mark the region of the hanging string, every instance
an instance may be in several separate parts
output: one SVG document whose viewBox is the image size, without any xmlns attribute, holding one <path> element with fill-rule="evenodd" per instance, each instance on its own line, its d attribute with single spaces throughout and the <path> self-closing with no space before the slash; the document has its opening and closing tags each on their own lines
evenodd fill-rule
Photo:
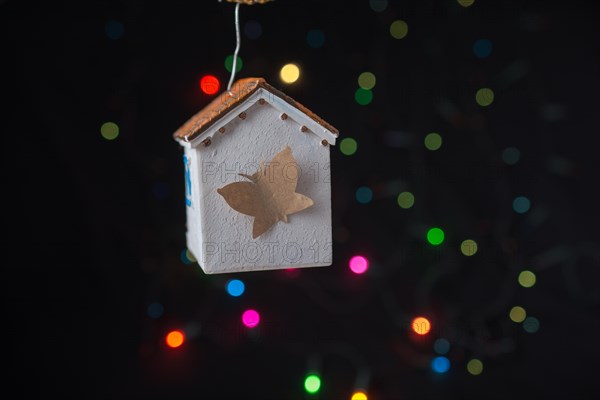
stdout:
<svg viewBox="0 0 600 400">
<path fill-rule="evenodd" d="M 240 33 L 239 20 L 239 11 L 240 3 L 236 3 L 235 10 L 235 20 L 236 42 L 236 47 L 234 53 L 230 79 L 227 88 L 228 93 L 232 96 L 231 90 L 230 90 L 235 77 L 237 62 L 238 54 L 240 49 L 241 43 Z"/>
</svg>

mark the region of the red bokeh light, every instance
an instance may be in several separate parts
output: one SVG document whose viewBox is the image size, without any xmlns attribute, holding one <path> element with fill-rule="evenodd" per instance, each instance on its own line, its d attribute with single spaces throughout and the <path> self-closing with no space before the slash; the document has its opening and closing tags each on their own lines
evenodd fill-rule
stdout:
<svg viewBox="0 0 600 400">
<path fill-rule="evenodd" d="M 212 95 L 216 94 L 219 91 L 220 87 L 220 83 L 218 79 L 214 76 L 212 75 L 206 75 L 201 78 L 200 83 L 200 87 L 201 89 L 205 94 Z"/>
</svg>

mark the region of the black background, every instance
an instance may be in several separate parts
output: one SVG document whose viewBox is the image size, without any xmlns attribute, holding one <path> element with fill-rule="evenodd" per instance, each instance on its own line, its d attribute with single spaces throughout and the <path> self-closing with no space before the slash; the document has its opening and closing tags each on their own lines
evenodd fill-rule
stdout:
<svg viewBox="0 0 600 400">
<path fill-rule="evenodd" d="M 185 245 L 185 214 L 181 150 L 171 135 L 183 122 L 212 99 L 198 89 L 198 78 L 211 72 L 225 84 L 230 77 L 222 62 L 235 46 L 232 4 L 215 1 L 172 1 L 41 2 L 6 0 L 0 2 L 2 50 L 4 227 L 3 312 L 5 389 L 15 387 L 15 398 L 140 399 L 305 399 L 302 382 L 309 368 L 318 367 L 324 384 L 317 399 L 348 399 L 357 383 L 366 387 L 370 399 L 589 398 L 598 393 L 597 374 L 600 354 L 598 210 L 597 185 L 599 62 L 597 8 L 592 1 L 478 1 L 467 9 L 452 1 L 390 1 L 386 11 L 374 12 L 367 2 L 277 0 L 265 6 L 241 6 L 241 23 L 254 19 L 262 25 L 262 36 L 254 41 L 242 34 L 240 77 L 259 76 L 301 102 L 360 144 L 357 153 L 349 158 L 332 146 L 334 261 L 332 267 L 303 270 L 295 277 L 280 271 L 206 276 L 197 265 L 180 261 Z M 439 375 L 430 371 L 434 339 L 443 336 L 450 339 L 450 372 Z M 377 77 L 373 103 L 362 107 L 353 100 L 359 73 L 372 70 Z M 531 334 L 507 318 L 509 309 L 520 304 L 540 321 L 540 331 Z M 260 330 L 248 332 L 239 325 L 239 312 L 250 305 L 262 310 Z M 298 62 L 303 72 L 298 83 L 286 87 L 278 78 L 279 68 L 287 62 Z M 425 314 L 433 321 L 432 334 L 417 340 L 410 332 L 410 319 Z M 367 254 L 371 263 L 368 273 L 359 277 L 348 272 L 347 261 L 354 254 Z M 227 296 L 222 286 L 232 276 L 245 280 L 248 292 L 239 300 Z M 185 329 L 189 340 L 175 351 L 164 346 L 164 336 L 170 329 Z M 432 225 L 445 227 L 446 241 L 438 249 L 427 245 L 423 233 Z M 401 41 L 389 37 L 389 24 L 397 18 L 407 21 L 410 33 Z M 473 96 L 479 87 L 493 87 L 496 100 L 488 107 L 477 106 Z M 539 283 L 527 290 L 519 286 L 516 277 L 521 269 L 534 269 Z M 103 140 L 99 128 L 106 120 L 118 123 L 121 132 L 115 141 Z M 325 32 L 325 45 L 317 50 L 306 45 L 306 33 L 313 28 Z M 433 153 L 422 146 L 425 133 L 440 132 L 445 143 Z M 457 249 L 465 238 L 477 239 L 480 253 L 467 259 Z M 521 194 L 531 199 L 531 211 L 521 215 L 511 210 L 512 199 Z M 483 37 L 494 44 L 490 57 L 477 58 L 472 44 Z M 396 195 L 410 189 L 418 199 L 411 210 L 398 208 Z M 516 166 L 502 162 L 502 150 L 511 145 L 522 151 Z M 484 361 L 484 374 L 471 377 L 465 365 L 472 356 Z M 353 194 L 360 185 L 373 188 L 373 201 L 359 204 Z M 104 28 L 112 19 L 123 24 L 123 37 L 111 40 Z M 155 301 L 165 306 L 163 316 L 150 319 L 146 307 Z"/>
</svg>

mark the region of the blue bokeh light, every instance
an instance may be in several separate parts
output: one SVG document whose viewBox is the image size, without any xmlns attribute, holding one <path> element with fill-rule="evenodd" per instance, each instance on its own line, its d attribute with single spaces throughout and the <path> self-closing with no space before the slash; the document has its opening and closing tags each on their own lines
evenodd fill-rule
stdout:
<svg viewBox="0 0 600 400">
<path fill-rule="evenodd" d="M 148 316 L 155 319 L 159 318 L 163 315 L 164 311 L 164 309 L 163 305 L 157 302 L 155 302 L 148 305 L 147 312 Z"/>
<path fill-rule="evenodd" d="M 449 359 L 443 356 L 438 356 L 433 359 L 431 363 L 431 367 L 434 372 L 442 374 L 442 373 L 446 373 L 450 368 L 450 363 Z"/>
<path fill-rule="evenodd" d="M 114 20 L 109 20 L 105 25 L 105 34 L 111 39 L 116 40 L 122 37 L 124 33 L 124 27 L 122 23 L 118 21 Z"/>
<path fill-rule="evenodd" d="M 476 57 L 481 58 L 485 58 L 489 56 L 491 54 L 492 50 L 492 44 L 490 40 L 484 39 L 479 39 L 474 43 L 473 47 L 473 51 Z"/>
<path fill-rule="evenodd" d="M 325 36 L 324 32 L 318 29 L 313 29 L 309 31 L 308 30 L 306 41 L 307 39 L 307 44 L 312 48 L 320 48 L 324 45 L 325 41 Z"/>
<path fill-rule="evenodd" d="M 228 281 L 226 285 L 226 289 L 229 295 L 233 297 L 237 297 L 241 296 L 244 292 L 245 291 L 245 287 L 244 283 L 240 280 L 236 279 L 233 279 Z"/>
<path fill-rule="evenodd" d="M 450 348 L 450 344 L 449 341 L 443 338 L 438 338 L 434 343 L 434 351 L 439 354 L 442 355 L 447 354 Z"/>
<path fill-rule="evenodd" d="M 362 204 L 366 204 L 370 202 L 373 198 L 373 194 L 372 190 L 368 187 L 364 186 L 357 188 L 355 196 L 357 201 Z"/>
</svg>

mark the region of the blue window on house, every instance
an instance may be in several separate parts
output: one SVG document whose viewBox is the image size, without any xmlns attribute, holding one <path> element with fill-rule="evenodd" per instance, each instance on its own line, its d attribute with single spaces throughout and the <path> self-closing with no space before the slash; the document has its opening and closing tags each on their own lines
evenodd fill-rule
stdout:
<svg viewBox="0 0 600 400">
<path fill-rule="evenodd" d="M 191 207 L 192 203 L 192 185 L 190 171 L 190 163 L 188 157 L 184 154 L 183 158 L 185 173 L 185 201 L 187 206 Z"/>
</svg>

